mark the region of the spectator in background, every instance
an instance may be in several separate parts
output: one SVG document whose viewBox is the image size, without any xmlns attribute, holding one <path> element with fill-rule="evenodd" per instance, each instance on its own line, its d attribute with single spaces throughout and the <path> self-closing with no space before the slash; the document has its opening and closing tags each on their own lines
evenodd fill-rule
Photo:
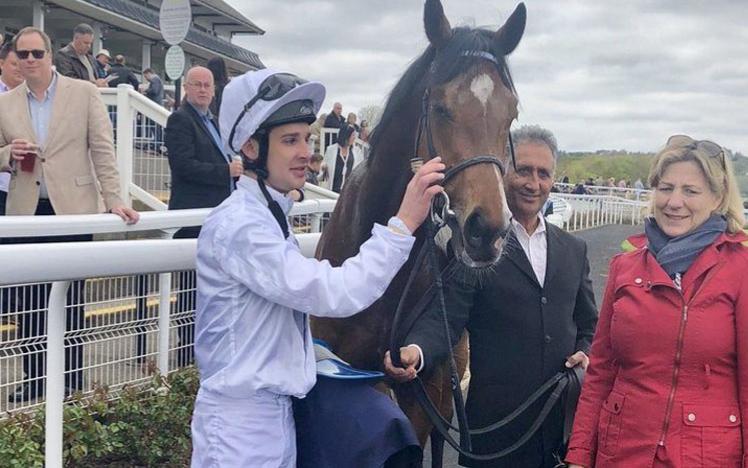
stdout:
<svg viewBox="0 0 748 468">
<path fill-rule="evenodd" d="M 368 143 L 369 139 L 369 125 L 367 120 L 362 120 L 360 127 L 359 138 L 363 141 Z"/>
<path fill-rule="evenodd" d="M 360 126 L 356 123 L 357 121 L 357 116 L 355 113 L 351 112 L 347 115 L 347 118 L 346 123 L 349 125 L 353 126 L 357 134 L 360 133 Z"/>
<path fill-rule="evenodd" d="M 100 206 L 119 216 L 128 224 L 137 223 L 139 214 L 126 206 L 120 197 L 120 183 L 112 138 L 112 126 L 97 88 L 82 80 L 70 79 L 52 70 L 51 40 L 42 30 L 26 26 L 14 37 L 14 48 L 26 83 L 0 96 L 0 109 L 14 109 L 14 112 L 0 112 L 0 169 L 14 169 L 9 190 L 6 209 L 8 215 L 38 215 L 90 214 L 100 212 Z M 43 341 L 35 345 L 36 351 L 23 356 L 23 367 L 28 380 L 8 397 L 11 402 L 27 401 L 43 394 L 46 350 L 46 343 L 38 337 L 44 334 L 49 283 L 38 286 L 29 286 L 14 294 L 29 312 L 20 314 L 19 338 L 33 342 Z M 83 384 L 83 343 L 65 343 L 65 385 L 68 393 L 81 389 Z M 83 327 L 85 320 L 83 306 L 83 281 L 77 281 L 69 288 L 68 303 L 79 305 L 67 308 L 67 329 L 77 330 Z M 8 244 L 91 241 L 91 235 L 4 239 Z M 61 113 L 52 112 L 56 106 L 65 110 Z"/>
<path fill-rule="evenodd" d="M 225 152 L 216 121 L 209 108 L 214 96 L 214 84 L 212 71 L 203 67 L 192 67 L 185 76 L 185 104 L 170 115 L 165 131 L 165 141 L 172 179 L 169 209 L 210 208 L 217 206 L 230 194 L 234 186 L 234 178 L 238 178 L 243 172 L 242 160 L 234 161 Z M 182 272 L 180 291 L 177 300 L 177 312 L 184 313 L 195 309 L 195 274 L 191 272 Z M 178 365 L 182 367 L 193 363 L 194 324 L 190 323 L 179 327 L 180 347 L 177 355 Z M 173 237 L 178 239 L 197 238 L 200 233 L 200 226 L 181 228 Z"/>
<path fill-rule="evenodd" d="M 116 75 L 116 78 L 111 78 L 109 82 L 109 87 L 115 88 L 120 84 L 130 84 L 137 91 L 139 88 L 139 82 L 133 71 L 125 65 L 126 61 L 125 56 L 119 54 L 114 57 L 114 64 L 111 65 L 109 73 L 110 78 Z"/>
<path fill-rule="evenodd" d="M 3 44 L 0 48 L 0 94 L 12 90 L 21 84 L 24 80 L 20 70 L 18 57 L 13 50 L 11 42 Z M 0 171 L 0 216 L 5 215 L 5 208 L 10 177 L 10 172 Z M 0 43 L 2 40 L 2 36 L 0 36 Z"/>
<path fill-rule="evenodd" d="M 215 94 L 210 106 L 210 111 L 218 122 L 222 97 L 224 88 L 229 81 L 227 67 L 224 60 L 220 57 L 212 57 L 207 63 L 207 67 L 212 73 L 214 80 L 214 86 Z"/>
<path fill-rule="evenodd" d="M 96 59 L 94 63 L 95 67 L 96 77 L 97 79 L 101 79 L 106 78 L 109 73 L 111 57 L 107 49 L 102 49 L 96 54 Z"/>
<path fill-rule="evenodd" d="M 143 94 L 151 100 L 161 106 L 164 106 L 164 89 L 163 84 L 160 78 L 152 69 L 148 68 L 143 71 L 143 76 L 148 83 L 148 85 Z M 146 119 L 145 127 L 145 135 L 148 142 L 146 146 L 149 150 L 158 152 L 162 150 L 163 136 L 163 128 L 150 119 Z"/>
<path fill-rule="evenodd" d="M 344 118 L 342 115 L 342 104 L 338 102 L 335 102 L 332 110 L 327 116 L 324 123 L 324 128 L 329 128 L 338 130 L 346 123 Z M 337 143 L 338 136 L 334 134 L 326 138 L 325 147 L 326 148 L 333 144 Z"/>
<path fill-rule="evenodd" d="M 573 194 L 584 195 L 589 193 L 584 183 L 580 182 L 575 185 L 575 186 L 571 193 Z"/>
<path fill-rule="evenodd" d="M 600 187 L 604 185 L 604 181 L 602 177 L 603 176 L 598 176 L 592 181 L 592 179 L 590 179 L 593 183 L 589 185 L 592 185 Z"/>
<path fill-rule="evenodd" d="M 353 145 L 356 135 L 355 129 L 350 125 L 345 125 L 339 129 L 338 142 L 327 147 L 324 158 L 330 176 L 328 181 L 329 189 L 337 193 L 341 192 L 356 162 L 356 157 L 354 154 Z"/>
<path fill-rule="evenodd" d="M 314 184 L 315 185 L 319 185 L 318 177 L 321 171 L 323 159 L 323 156 L 319 153 L 314 153 L 311 157 L 306 170 L 306 183 Z"/>
<path fill-rule="evenodd" d="M 617 185 L 619 189 L 620 188 L 624 189 L 628 187 L 628 184 L 626 180 L 625 179 L 620 179 Z"/>
<path fill-rule="evenodd" d="M 159 76 L 151 69 L 149 68 L 143 70 L 143 76 L 148 83 L 148 86 L 144 92 L 145 96 L 159 105 L 163 106 L 164 96 L 164 89 L 163 84 Z"/>
<path fill-rule="evenodd" d="M 311 135 L 316 137 L 314 144 L 314 153 L 321 153 L 321 138 L 322 128 L 328 114 L 322 113 L 310 126 Z"/>
<path fill-rule="evenodd" d="M 94 30 L 89 24 L 81 23 L 74 28 L 73 33 L 73 40 L 67 45 L 58 51 L 54 59 L 54 63 L 57 72 L 61 75 L 80 80 L 90 81 L 100 87 L 107 87 L 106 81 L 97 77 L 95 60 L 90 52 L 93 41 Z"/>
</svg>

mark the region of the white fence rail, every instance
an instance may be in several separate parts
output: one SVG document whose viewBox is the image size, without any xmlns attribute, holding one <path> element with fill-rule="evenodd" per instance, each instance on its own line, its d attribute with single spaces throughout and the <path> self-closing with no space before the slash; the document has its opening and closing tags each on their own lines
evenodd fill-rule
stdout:
<svg viewBox="0 0 748 468">
<path fill-rule="evenodd" d="M 36 345 L 34 358 L 42 365 L 46 356 L 46 378 L 45 467 L 62 467 L 63 403 L 67 378 L 74 372 L 81 372 L 89 387 L 95 384 L 107 385 L 115 390 L 125 384 L 136 384 L 149 378 L 135 365 L 147 358 L 153 358 L 162 373 L 167 373 L 179 363 L 180 347 L 174 345 L 180 321 L 194 310 L 177 311 L 182 317 L 174 317 L 174 296 L 194 295 L 194 291 L 174 289 L 174 279 L 187 273 L 194 275 L 196 240 L 145 240 L 128 242 L 109 241 L 103 242 L 9 245 L 0 245 L 0 264 L 15 267 L 0 269 L 0 286 L 7 285 L 18 289 L 32 286 L 16 284 L 20 278 L 43 286 L 44 295 L 49 294 L 46 307 L 34 311 L 47 317 L 47 334 L 35 337 Z M 144 276 L 152 285 L 146 298 L 153 299 L 156 315 L 136 320 L 130 319 L 97 327 L 93 326 L 72 330 L 66 325 L 72 312 L 85 306 L 70 293 L 82 280 L 97 281 L 102 278 L 121 279 Z M 12 352 L 13 342 L 4 342 L 0 348 L 3 380 L 11 373 L 21 355 Z M 302 234 L 298 237 L 304 255 L 312 255 L 320 234 Z M 71 352 L 83 352 L 82 366 L 77 369 L 66 369 Z M 141 355 L 131 341 L 149 340 L 148 352 Z M 100 298 L 95 302 L 98 306 L 112 302 L 109 298 Z M 89 360 L 97 350 L 99 354 L 94 361 Z M 100 352 L 102 347 L 108 352 Z"/>
<path fill-rule="evenodd" d="M 642 222 L 647 210 L 648 202 L 627 199 L 622 197 L 601 195 L 582 195 L 563 193 L 553 193 L 552 197 L 563 201 L 563 227 L 568 231 L 575 231 L 594 228 L 611 224 L 627 224 L 636 225 Z M 554 202 L 554 214 L 557 206 Z"/>
</svg>

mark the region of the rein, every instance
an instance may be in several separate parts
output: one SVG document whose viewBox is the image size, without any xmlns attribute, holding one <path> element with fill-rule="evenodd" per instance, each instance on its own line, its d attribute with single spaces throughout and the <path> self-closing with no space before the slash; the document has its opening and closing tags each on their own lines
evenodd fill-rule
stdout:
<svg viewBox="0 0 748 468">
<path fill-rule="evenodd" d="M 566 389 L 565 416 L 563 442 L 567 443 L 571 430 L 571 424 L 583 377 L 583 371 L 577 367 L 560 372 L 547 381 L 509 415 L 497 422 L 481 428 L 469 430 L 456 362 L 452 348 L 452 341 L 444 295 L 444 280 L 452 277 L 457 269 L 458 261 L 455 257 L 440 271 L 435 240 L 437 231 L 448 225 L 456 236 L 459 232 L 456 215 L 450 208 L 450 201 L 446 192 L 441 192 L 440 197 L 432 200 L 430 217 L 424 222 L 425 240 L 418 253 L 397 307 L 391 328 L 390 347 L 391 358 L 394 365 L 402 367 L 400 348 L 407 332 L 424 311 L 436 294 L 449 351 L 450 383 L 458 426 L 454 426 L 442 417 L 436 406 L 430 398 L 420 377 L 408 383 L 412 387 L 416 399 L 442 438 L 463 456 L 476 460 L 491 460 L 501 458 L 514 452 L 527 442 L 537 432 L 556 403 L 563 397 Z M 510 446 L 497 452 L 486 454 L 473 454 L 470 436 L 492 432 L 506 425 L 523 413 L 550 389 L 554 389 L 530 427 L 517 441 Z M 410 316 L 404 317 L 405 300 L 427 256 L 429 263 L 429 268 L 434 276 L 434 283 L 419 300 Z M 425 133 L 429 160 L 437 155 L 429 122 L 429 104 L 430 90 L 427 86 L 422 99 L 422 106 L 413 154 L 417 155 L 423 133 Z M 442 181 L 444 186 L 464 169 L 480 164 L 492 164 L 498 167 L 503 177 L 506 170 L 502 161 L 493 156 L 480 155 L 464 160 L 448 168 Z M 496 58 L 485 52 L 467 51 L 462 54 L 488 59 L 497 64 Z M 509 146 L 513 166 L 516 171 L 516 161 L 513 142 L 509 131 Z M 410 159 L 413 172 L 424 162 L 421 157 Z M 460 432 L 459 442 L 452 437 L 450 430 Z M 406 326 L 397 327 L 407 317 Z M 441 460 L 433 459 L 437 466 L 441 466 Z"/>
</svg>

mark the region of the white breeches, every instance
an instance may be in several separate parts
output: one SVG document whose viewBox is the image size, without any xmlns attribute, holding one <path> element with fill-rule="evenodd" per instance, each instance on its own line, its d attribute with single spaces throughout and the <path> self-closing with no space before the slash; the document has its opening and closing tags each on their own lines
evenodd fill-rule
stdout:
<svg viewBox="0 0 748 468">
<path fill-rule="evenodd" d="M 276 395 L 268 392 L 258 393 L 244 399 L 231 398 L 200 391 L 196 400 L 191 428 L 193 447 L 191 468 L 296 468 L 296 438 L 291 399 L 287 396 Z"/>
</svg>

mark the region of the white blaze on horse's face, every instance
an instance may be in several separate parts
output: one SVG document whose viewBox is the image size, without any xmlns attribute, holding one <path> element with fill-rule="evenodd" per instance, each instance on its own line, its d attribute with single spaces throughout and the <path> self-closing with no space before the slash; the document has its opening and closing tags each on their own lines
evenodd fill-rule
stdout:
<svg viewBox="0 0 748 468">
<path fill-rule="evenodd" d="M 483 112 L 485 116 L 487 110 L 486 107 L 489 99 L 493 93 L 495 85 L 493 80 L 490 75 L 483 73 L 474 77 L 470 85 L 470 90 L 478 101 L 483 107 Z"/>
</svg>

